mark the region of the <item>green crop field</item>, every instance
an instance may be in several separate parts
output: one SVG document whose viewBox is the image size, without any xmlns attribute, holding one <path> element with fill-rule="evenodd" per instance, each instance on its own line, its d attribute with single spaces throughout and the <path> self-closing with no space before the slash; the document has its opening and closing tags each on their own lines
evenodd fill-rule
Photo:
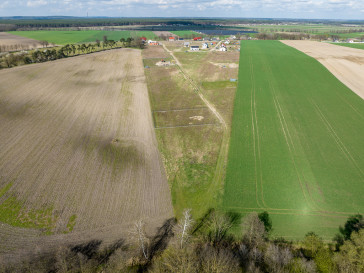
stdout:
<svg viewBox="0 0 364 273">
<path fill-rule="evenodd" d="M 285 45 L 278 41 L 245 41 L 241 46 L 238 89 L 235 100 L 230 148 L 229 152 L 225 188 L 222 205 L 223 209 L 243 213 L 266 210 L 271 214 L 274 229 L 273 236 L 282 236 L 292 239 L 300 239 L 308 232 L 313 231 L 326 239 L 331 239 L 338 231 L 338 226 L 344 224 L 349 215 L 364 212 L 364 144 L 362 136 L 364 135 L 364 101 L 333 76 L 327 69 L 314 59 L 297 50 Z"/>
<path fill-rule="evenodd" d="M 189 38 L 193 36 L 194 34 L 196 37 L 200 35 L 200 34 L 194 31 L 188 30 L 184 30 L 182 31 L 170 31 L 174 34 L 179 36 L 183 38 L 184 37 Z"/>
<path fill-rule="evenodd" d="M 117 41 L 123 38 L 136 37 L 140 37 L 144 36 L 149 39 L 153 39 L 157 36 L 151 31 L 108 31 L 88 30 L 83 31 L 13 31 L 8 33 L 16 35 L 25 37 L 37 40 L 45 40 L 52 43 L 62 45 L 68 44 L 79 43 L 93 42 L 97 39 L 102 41 L 105 35 L 108 39 Z"/>
<path fill-rule="evenodd" d="M 347 47 L 360 49 L 364 49 L 364 43 L 335 43 L 335 45 L 343 46 Z"/>
</svg>

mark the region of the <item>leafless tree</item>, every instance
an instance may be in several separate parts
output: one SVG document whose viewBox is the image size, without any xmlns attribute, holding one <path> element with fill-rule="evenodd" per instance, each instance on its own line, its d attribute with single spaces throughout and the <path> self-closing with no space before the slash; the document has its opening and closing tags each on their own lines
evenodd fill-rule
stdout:
<svg viewBox="0 0 364 273">
<path fill-rule="evenodd" d="M 176 233 L 179 238 L 179 242 L 180 248 L 183 248 L 183 246 L 188 240 L 190 236 L 190 234 L 189 233 L 192 226 L 193 220 L 191 214 L 191 209 L 185 209 L 183 213 L 183 217 L 176 227 Z"/>
<path fill-rule="evenodd" d="M 220 243 L 226 238 L 228 230 L 232 227 L 232 224 L 230 219 L 224 214 L 216 212 L 214 212 L 211 217 L 210 221 L 209 222 L 209 234 L 208 232 L 209 241 L 213 243 L 214 247 Z"/>
<path fill-rule="evenodd" d="M 132 237 L 136 242 L 139 246 L 142 252 L 145 259 L 148 259 L 148 247 L 149 241 L 146 235 L 145 230 L 145 225 L 143 221 L 142 220 L 138 220 L 140 221 L 135 222 L 133 229 L 131 232 Z"/>
<path fill-rule="evenodd" d="M 263 223 L 259 218 L 257 213 L 251 213 L 245 217 L 242 224 L 243 232 L 243 240 L 247 243 L 250 248 L 261 246 L 264 242 L 266 235 L 266 233 L 265 228 Z"/>
</svg>

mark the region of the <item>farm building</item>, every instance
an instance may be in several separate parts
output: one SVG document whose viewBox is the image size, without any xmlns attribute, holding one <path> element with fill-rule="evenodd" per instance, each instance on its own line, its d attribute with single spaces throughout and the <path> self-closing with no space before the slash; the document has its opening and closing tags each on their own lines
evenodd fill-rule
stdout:
<svg viewBox="0 0 364 273">
<path fill-rule="evenodd" d="M 187 47 L 191 46 L 190 45 L 190 42 L 184 42 L 184 46 Z"/>
<path fill-rule="evenodd" d="M 202 39 L 202 37 L 196 37 L 192 39 L 195 41 L 201 41 Z"/>
<path fill-rule="evenodd" d="M 228 48 L 224 47 L 221 46 L 219 50 L 220 51 L 224 51 L 224 52 L 228 50 L 226 49 Z"/>
<path fill-rule="evenodd" d="M 158 45 L 160 44 L 156 41 L 148 40 L 148 45 Z"/>
<path fill-rule="evenodd" d="M 192 51 L 199 51 L 199 46 L 191 46 L 190 49 Z"/>
<path fill-rule="evenodd" d="M 202 45 L 202 49 L 206 49 L 209 48 L 207 43 L 203 43 Z"/>
<path fill-rule="evenodd" d="M 146 42 L 147 38 L 145 37 L 141 37 L 140 39 L 144 42 Z"/>
<path fill-rule="evenodd" d="M 171 36 L 170 38 L 169 36 L 169 41 L 175 41 L 175 38 Z"/>
</svg>

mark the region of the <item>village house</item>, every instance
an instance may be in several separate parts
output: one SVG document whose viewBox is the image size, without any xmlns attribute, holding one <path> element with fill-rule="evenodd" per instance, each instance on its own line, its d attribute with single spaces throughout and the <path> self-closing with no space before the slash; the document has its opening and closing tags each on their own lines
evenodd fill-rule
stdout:
<svg viewBox="0 0 364 273">
<path fill-rule="evenodd" d="M 202 49 L 206 49 L 209 48 L 207 43 L 203 43 L 202 45 Z"/>
<path fill-rule="evenodd" d="M 175 38 L 171 36 L 170 38 L 169 36 L 169 41 L 175 41 Z"/>
<path fill-rule="evenodd" d="M 192 51 L 199 51 L 199 46 L 191 46 L 190 49 Z"/>
<path fill-rule="evenodd" d="M 202 37 L 194 37 L 193 40 L 196 41 L 201 41 L 202 39 Z"/>
<path fill-rule="evenodd" d="M 184 46 L 187 47 L 191 46 L 190 45 L 190 42 L 184 42 Z"/>
</svg>

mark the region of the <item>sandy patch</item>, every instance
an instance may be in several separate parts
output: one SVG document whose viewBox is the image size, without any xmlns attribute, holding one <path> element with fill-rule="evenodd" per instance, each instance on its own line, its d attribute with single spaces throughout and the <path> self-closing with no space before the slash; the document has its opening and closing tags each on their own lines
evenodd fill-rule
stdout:
<svg viewBox="0 0 364 273">
<path fill-rule="evenodd" d="M 200 121 L 204 119 L 204 117 L 202 116 L 193 116 L 189 117 L 189 119 L 194 120 Z"/>
<path fill-rule="evenodd" d="M 339 46 L 331 44 L 309 41 L 299 41 L 291 40 L 289 41 L 282 41 L 282 42 L 299 50 L 316 59 L 321 63 L 334 75 L 354 92 L 362 98 L 364 99 L 364 50 Z"/>
<path fill-rule="evenodd" d="M 212 64 L 219 67 L 224 68 L 238 68 L 239 66 L 239 64 L 235 63 L 219 63 L 209 62 Z"/>
</svg>

